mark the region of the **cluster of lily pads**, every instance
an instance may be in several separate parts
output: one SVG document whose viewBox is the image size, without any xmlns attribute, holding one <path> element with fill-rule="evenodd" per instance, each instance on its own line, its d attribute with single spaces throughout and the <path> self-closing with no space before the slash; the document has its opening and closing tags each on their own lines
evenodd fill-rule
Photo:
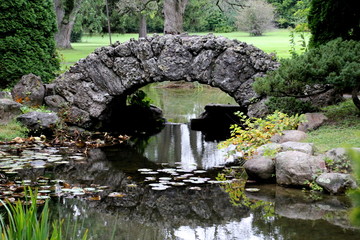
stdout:
<svg viewBox="0 0 360 240">
<path fill-rule="evenodd" d="M 6 201 L 14 203 L 18 200 L 22 200 L 29 196 L 26 191 L 27 188 L 31 188 L 35 192 L 37 192 L 37 200 L 39 204 L 43 203 L 45 199 L 49 199 L 52 197 L 57 197 L 72 198 L 78 196 L 86 198 L 90 200 L 100 200 L 101 198 L 99 194 L 103 191 L 109 187 L 103 186 L 93 185 L 89 187 L 83 187 L 72 185 L 62 180 L 52 180 L 48 178 L 41 177 L 33 181 L 29 179 L 17 180 L 13 181 L 9 181 L 0 185 L 0 199 L 6 202 Z"/>
<path fill-rule="evenodd" d="M 83 162 L 86 158 L 85 154 L 81 152 L 77 152 L 69 154 L 69 147 L 52 147 L 47 145 L 43 142 L 30 143 L 2 144 L 0 150 L 0 199 L 13 202 L 26 197 L 25 189 L 29 187 L 37 191 L 37 198 L 39 202 L 52 197 L 65 197 L 84 196 L 91 200 L 100 200 L 98 194 L 104 190 L 107 186 L 97 186 L 83 187 L 71 185 L 63 180 L 53 180 L 43 177 L 34 180 L 26 179 L 20 179 L 16 174 L 22 170 L 34 168 L 44 168 L 61 164 L 67 164 L 71 162 Z"/>
<path fill-rule="evenodd" d="M 192 190 L 201 190 L 200 185 L 208 183 L 209 184 L 217 184 L 222 183 L 231 182 L 231 180 L 227 180 L 221 181 L 213 180 L 208 177 L 203 177 L 201 176 L 207 172 L 206 170 L 198 169 L 191 170 L 180 168 L 161 168 L 156 170 L 147 168 L 142 168 L 137 170 L 141 173 L 139 174 L 145 175 L 144 181 L 150 186 L 152 190 L 161 191 L 173 187 L 187 186 Z"/>
<path fill-rule="evenodd" d="M 82 161 L 86 158 L 83 153 L 73 153 L 72 155 L 68 156 L 60 153 L 63 148 L 58 149 L 54 147 L 44 147 L 37 145 L 27 148 L 22 148 L 16 145 L 10 146 L 3 146 L 4 151 L 0 151 L 0 170 L 6 174 L 16 174 L 20 170 L 28 168 L 43 168 L 59 164 L 66 164 L 70 161 Z"/>
</svg>

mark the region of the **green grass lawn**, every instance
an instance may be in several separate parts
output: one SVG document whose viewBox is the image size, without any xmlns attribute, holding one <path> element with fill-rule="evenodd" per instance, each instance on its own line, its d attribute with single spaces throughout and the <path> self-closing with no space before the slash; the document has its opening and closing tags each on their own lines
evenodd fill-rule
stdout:
<svg viewBox="0 0 360 240">
<path fill-rule="evenodd" d="M 306 140 L 308 142 L 314 143 L 316 147 L 319 152 L 324 152 L 333 148 L 342 147 L 360 147 L 360 113 L 351 100 L 346 101 L 336 105 L 325 107 L 323 110 L 324 113 L 329 119 L 327 124 L 314 131 L 308 133 L 308 136 Z"/>
<path fill-rule="evenodd" d="M 256 37 L 249 36 L 249 34 L 244 32 L 218 33 L 213 34 L 219 36 L 224 36 L 230 39 L 236 39 L 240 41 L 246 42 L 255 46 L 259 48 L 268 53 L 276 53 L 279 58 L 286 58 L 291 56 L 289 52 L 290 48 L 290 36 L 289 38 L 290 30 L 277 30 L 275 31 L 268 32 L 263 35 L 264 36 Z M 81 43 L 72 43 L 73 49 L 65 50 L 59 50 L 61 57 L 61 64 L 63 70 L 77 62 L 79 59 L 84 58 L 96 49 L 96 48 L 109 45 L 109 39 L 108 35 L 92 35 L 94 36 L 84 35 Z M 139 34 L 112 34 L 112 42 L 118 41 L 122 43 L 127 41 L 133 38 L 137 39 Z M 199 35 L 204 35 L 208 33 L 193 33 Z M 297 42 L 300 38 L 295 39 Z"/>
</svg>

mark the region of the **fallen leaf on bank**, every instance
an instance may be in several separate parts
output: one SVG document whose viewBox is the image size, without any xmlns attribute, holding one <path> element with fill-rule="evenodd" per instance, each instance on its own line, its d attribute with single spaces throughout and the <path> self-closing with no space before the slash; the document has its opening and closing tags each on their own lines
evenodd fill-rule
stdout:
<svg viewBox="0 0 360 240">
<path fill-rule="evenodd" d="M 98 194 L 98 196 L 89 197 L 88 200 L 96 201 L 100 201 L 101 199 L 101 198 Z"/>
</svg>

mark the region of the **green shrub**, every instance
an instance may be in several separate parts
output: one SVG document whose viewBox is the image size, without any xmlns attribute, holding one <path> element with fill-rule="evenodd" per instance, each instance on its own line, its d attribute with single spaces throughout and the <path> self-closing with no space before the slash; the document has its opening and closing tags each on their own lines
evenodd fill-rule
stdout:
<svg viewBox="0 0 360 240">
<path fill-rule="evenodd" d="M 151 103 L 151 100 L 143 90 L 138 90 L 132 94 L 128 96 L 127 101 L 128 105 L 144 107 L 146 108 L 150 107 Z"/>
<path fill-rule="evenodd" d="M 268 108 L 270 113 L 272 113 L 276 111 L 279 111 L 285 113 L 289 115 L 302 114 L 309 112 L 315 112 L 319 110 L 319 109 L 312 105 L 312 103 L 308 101 L 301 101 L 297 99 L 294 97 L 270 97 L 266 103 L 265 103 Z"/>
<path fill-rule="evenodd" d="M 276 134 L 281 134 L 285 130 L 289 130 L 294 129 L 304 120 L 303 115 L 299 116 L 299 115 L 290 116 L 290 117 L 286 114 L 279 112 L 275 112 L 263 119 L 261 118 L 249 118 L 241 112 L 235 113 L 239 116 L 242 126 L 235 124 L 231 126 L 231 138 L 219 144 L 220 149 L 231 145 L 235 145 L 235 152 L 239 152 L 242 153 L 244 158 L 246 158 L 254 154 L 257 148 L 264 144 L 269 143 L 272 136 Z M 234 152 L 230 152 L 231 155 Z"/>
<path fill-rule="evenodd" d="M 339 38 L 317 48 L 312 49 L 299 56 L 295 56 L 291 59 L 285 59 L 281 62 L 281 66 L 276 70 L 269 73 L 266 77 L 257 79 L 253 85 L 254 90 L 260 94 L 281 97 L 305 97 L 309 91 L 309 87 L 315 88 L 319 88 L 319 85 L 329 88 L 333 87 L 340 91 L 344 91 L 348 89 L 353 89 L 353 101 L 360 110 L 360 101 L 357 105 L 357 92 L 360 88 L 360 42 L 351 40 L 347 41 L 343 41 Z M 321 92 L 321 88 L 316 91 Z"/>
<path fill-rule="evenodd" d="M 54 11 L 53 0 L 34 0 L 30 1 L 18 0 L 13 0 L 9 1 L 0 1 L 0 88 L 4 88 L 14 85 L 23 75 L 31 73 L 40 76 L 45 83 L 54 78 L 54 74 L 59 68 L 59 62 L 55 46 L 54 34 L 56 31 L 56 17 Z"/>
<path fill-rule="evenodd" d="M 349 100 L 344 101 L 334 105 L 327 106 L 322 108 L 322 110 L 326 116 L 334 122 L 338 122 L 343 124 L 347 122 L 352 123 L 352 124 L 359 121 L 359 118 L 360 114 L 353 102 L 349 99 Z"/>
</svg>

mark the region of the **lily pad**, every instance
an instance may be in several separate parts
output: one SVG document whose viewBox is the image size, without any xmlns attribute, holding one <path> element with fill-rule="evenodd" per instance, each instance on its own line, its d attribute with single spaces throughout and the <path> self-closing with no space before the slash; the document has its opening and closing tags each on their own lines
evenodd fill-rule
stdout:
<svg viewBox="0 0 360 240">
<path fill-rule="evenodd" d="M 118 198 L 122 198 L 122 197 L 126 196 L 126 194 L 117 192 L 113 192 L 109 194 L 108 197 Z"/>
<path fill-rule="evenodd" d="M 245 191 L 250 192 L 258 192 L 261 190 L 258 188 L 245 188 Z"/>
</svg>

